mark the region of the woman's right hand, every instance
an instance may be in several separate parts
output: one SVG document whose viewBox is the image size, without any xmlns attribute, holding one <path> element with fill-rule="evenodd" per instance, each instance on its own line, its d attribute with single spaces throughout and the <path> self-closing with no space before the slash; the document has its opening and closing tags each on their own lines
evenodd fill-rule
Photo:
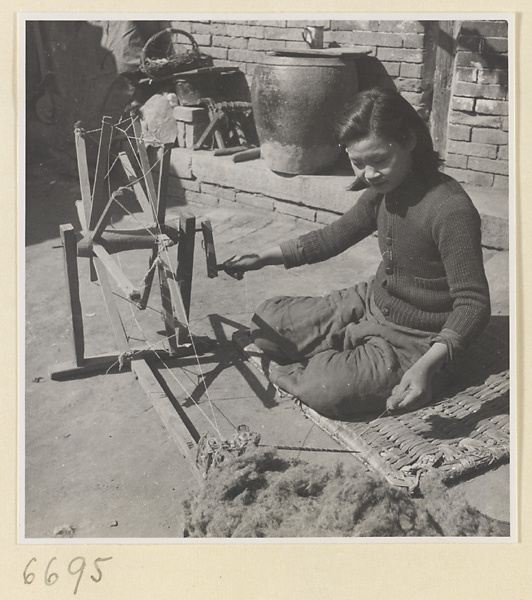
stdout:
<svg viewBox="0 0 532 600">
<path fill-rule="evenodd" d="M 220 265 L 227 274 L 238 279 L 242 279 L 245 272 L 252 270 L 258 270 L 267 264 L 259 254 L 253 253 L 237 256 L 233 256 Z"/>
<path fill-rule="evenodd" d="M 265 251 L 258 253 L 253 253 L 234 256 L 224 262 L 221 266 L 226 273 L 237 279 L 242 279 L 245 272 L 252 270 L 258 270 L 268 265 L 283 264 L 283 258 L 280 246 L 276 246 Z"/>
</svg>

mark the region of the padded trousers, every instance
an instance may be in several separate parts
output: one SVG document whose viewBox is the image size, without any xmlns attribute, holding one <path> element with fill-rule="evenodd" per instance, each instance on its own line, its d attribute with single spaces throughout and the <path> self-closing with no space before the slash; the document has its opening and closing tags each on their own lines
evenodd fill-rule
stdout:
<svg viewBox="0 0 532 600">
<path fill-rule="evenodd" d="M 272 365 L 269 372 L 269 380 L 324 416 L 335 418 L 346 418 L 383 411 L 392 390 L 400 381 L 404 373 L 429 349 L 431 340 L 435 334 L 400 326 L 386 320 L 374 302 L 371 283 L 364 282 L 347 289 L 336 291 L 321 297 L 276 297 L 262 302 L 252 320 L 251 335 L 254 343 L 278 364 Z"/>
</svg>

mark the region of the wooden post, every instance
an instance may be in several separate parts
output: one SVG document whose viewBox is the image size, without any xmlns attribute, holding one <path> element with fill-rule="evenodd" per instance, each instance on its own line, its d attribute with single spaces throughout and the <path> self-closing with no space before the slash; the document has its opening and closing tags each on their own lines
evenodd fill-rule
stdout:
<svg viewBox="0 0 532 600">
<path fill-rule="evenodd" d="M 203 235 L 204 247 L 206 257 L 207 271 L 207 276 L 210 278 L 214 278 L 218 277 L 218 273 L 217 260 L 215 250 L 212 226 L 210 221 L 206 220 L 201 223 Z"/>
<path fill-rule="evenodd" d="M 160 165 L 156 208 L 157 222 L 162 225 L 164 224 L 167 204 L 167 191 L 169 175 L 172 144 L 166 144 L 159 152 L 159 163 Z"/>
<path fill-rule="evenodd" d="M 435 40 L 435 61 L 433 75 L 433 97 L 431 113 L 431 129 L 435 150 L 445 159 L 447 148 L 447 140 L 448 120 L 452 94 L 452 88 L 454 76 L 454 64 L 456 48 L 456 42 L 461 25 L 460 21 L 439 21 L 434 25 L 438 29 L 434 32 Z"/>
<path fill-rule="evenodd" d="M 194 254 L 196 226 L 196 220 L 194 216 L 190 214 L 183 214 L 180 220 L 180 240 L 178 246 L 178 263 L 176 273 L 176 277 L 183 301 L 187 323 L 188 322 L 190 311 Z"/>
<path fill-rule="evenodd" d="M 102 127 L 98 152 L 92 197 L 92 203 L 90 215 L 88 222 L 88 229 L 93 230 L 101 215 L 107 203 L 106 196 L 106 187 L 105 185 L 108 174 L 109 164 L 109 152 L 112 139 L 113 128 L 112 123 L 112 118 L 105 116 L 102 120 Z"/>
<path fill-rule="evenodd" d="M 175 324 L 175 317 L 173 308 L 172 295 L 169 286 L 165 263 L 159 262 L 157 266 L 159 279 L 161 300 L 163 312 L 162 316 L 169 347 L 171 352 L 177 352 L 178 347 L 177 332 Z"/>
<path fill-rule="evenodd" d="M 149 261 L 148 267 L 148 271 L 142 283 L 141 291 L 141 298 L 137 304 L 140 309 L 143 310 L 146 308 L 148 303 L 154 276 L 154 269 L 153 264 L 158 255 L 158 249 L 156 246 L 152 251 Z"/>
<path fill-rule="evenodd" d="M 81 127 L 81 123 L 77 122 L 74 129 L 75 137 L 75 143 L 77 159 L 78 170 L 83 209 L 85 217 L 84 221 L 85 225 L 85 229 L 90 218 L 91 204 L 91 192 L 87 158 L 86 147 L 83 129 Z"/>
<path fill-rule="evenodd" d="M 144 142 L 142 136 L 142 128 L 140 120 L 140 112 L 134 109 L 131 112 L 132 123 L 137 145 L 142 172 L 147 196 L 152 206 L 155 207 L 157 198 L 156 194 L 155 185 L 153 180 L 152 169 Z"/>
<path fill-rule="evenodd" d="M 60 233 L 64 251 L 64 259 L 66 280 L 70 307 L 75 361 L 76 366 L 82 366 L 84 362 L 84 336 L 82 310 L 79 292 L 79 277 L 77 261 L 77 243 L 73 226 L 69 224 L 60 225 Z"/>
<path fill-rule="evenodd" d="M 129 183 L 133 185 L 135 195 L 142 209 L 145 216 L 148 220 L 148 222 L 152 222 L 155 218 L 155 212 L 146 195 L 139 179 L 136 174 L 130 158 L 126 152 L 120 152 L 119 157 Z"/>
</svg>

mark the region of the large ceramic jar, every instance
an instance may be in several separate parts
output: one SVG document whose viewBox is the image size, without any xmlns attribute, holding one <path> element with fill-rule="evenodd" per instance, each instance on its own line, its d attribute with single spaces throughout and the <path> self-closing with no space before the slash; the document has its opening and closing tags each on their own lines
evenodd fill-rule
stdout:
<svg viewBox="0 0 532 600">
<path fill-rule="evenodd" d="M 261 154 L 272 171 L 289 174 L 310 174 L 322 171 L 333 164 L 341 151 L 333 127 L 347 101 L 356 93 L 358 88 L 355 63 L 347 57 L 311 56 L 279 56 L 265 56 L 265 63 L 257 66 L 254 73 L 252 88 L 253 113 L 261 147 Z"/>
</svg>

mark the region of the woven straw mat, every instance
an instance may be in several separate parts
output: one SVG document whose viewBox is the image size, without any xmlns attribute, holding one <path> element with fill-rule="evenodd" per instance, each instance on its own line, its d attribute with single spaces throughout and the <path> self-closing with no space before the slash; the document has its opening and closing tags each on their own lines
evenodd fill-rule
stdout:
<svg viewBox="0 0 532 600">
<path fill-rule="evenodd" d="M 413 412 L 388 416 L 369 415 L 363 420 L 342 421 L 326 418 L 299 402 L 303 413 L 345 448 L 353 452 L 370 467 L 385 477 L 391 484 L 412 489 L 418 486 L 420 476 L 428 472 L 437 472 L 444 481 L 451 481 L 509 460 L 510 448 L 509 392 L 510 382 L 508 343 L 493 332 L 485 331 L 469 350 L 458 366 L 454 368 L 445 391 L 431 404 Z M 235 332 L 233 339 L 253 365 L 262 370 L 267 368 L 268 362 L 260 350 L 250 342 L 246 331 Z"/>
</svg>

